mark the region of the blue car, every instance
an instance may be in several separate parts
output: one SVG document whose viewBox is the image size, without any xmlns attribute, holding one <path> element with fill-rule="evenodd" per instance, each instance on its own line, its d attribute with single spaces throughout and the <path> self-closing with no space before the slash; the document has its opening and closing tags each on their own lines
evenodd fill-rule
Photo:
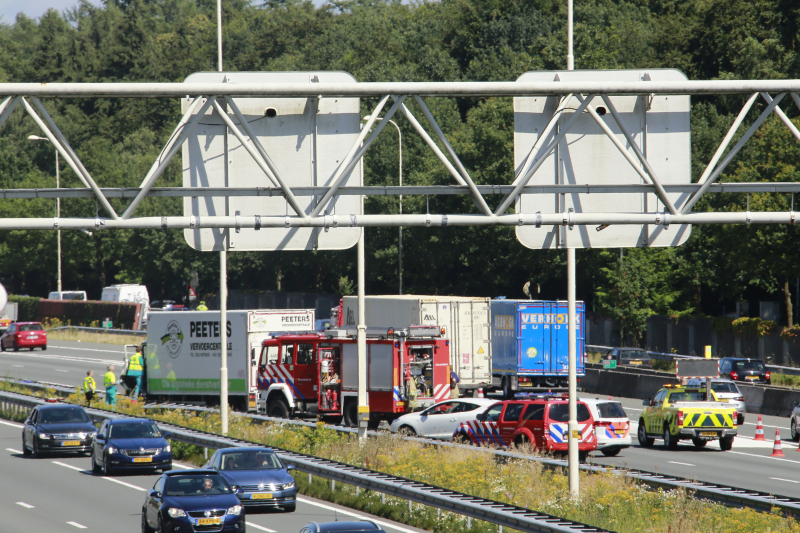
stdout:
<svg viewBox="0 0 800 533">
<path fill-rule="evenodd" d="M 169 433 L 162 433 L 153 420 L 136 418 L 106 420 L 93 439 L 91 455 L 92 471 L 108 476 L 117 470 L 145 470 L 152 471 L 160 469 L 164 472 L 171 470 L 173 457 L 170 444 L 165 440 Z"/>
<path fill-rule="evenodd" d="M 242 447 L 217 450 L 204 467 L 219 472 L 233 488 L 241 503 L 247 507 L 272 508 L 280 508 L 287 512 L 295 512 L 297 490 L 295 481 L 288 471 L 294 469 L 293 465 L 286 467 L 271 449 L 258 447 Z"/>
<path fill-rule="evenodd" d="M 24 455 L 40 456 L 46 452 L 69 452 L 90 453 L 93 435 L 98 431 L 82 407 L 68 404 L 56 403 L 39 406 L 32 410 L 24 426 L 22 434 L 22 449 Z"/>
<path fill-rule="evenodd" d="M 143 533 L 193 533 L 198 531 L 219 532 L 244 532 L 246 528 L 244 509 L 228 483 L 218 472 L 211 470 L 186 470 L 163 473 L 147 494 L 142 509 L 141 521 Z"/>
</svg>

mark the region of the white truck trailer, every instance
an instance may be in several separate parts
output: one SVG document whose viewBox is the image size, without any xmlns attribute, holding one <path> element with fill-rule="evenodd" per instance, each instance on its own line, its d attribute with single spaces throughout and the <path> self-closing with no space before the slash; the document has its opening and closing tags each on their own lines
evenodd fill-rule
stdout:
<svg viewBox="0 0 800 533">
<path fill-rule="evenodd" d="M 408 295 L 383 295 L 379 296 L 366 296 L 366 325 L 370 327 L 393 327 L 399 329 L 414 325 L 438 325 L 444 328 L 443 338 L 449 340 L 451 365 L 461 380 L 459 387 L 462 394 L 470 394 L 478 388 L 492 385 L 492 371 L 490 354 L 491 340 L 490 299 L 477 297 L 432 296 Z M 357 326 L 358 311 L 357 296 L 347 296 L 342 299 L 340 311 L 342 326 Z"/>
<path fill-rule="evenodd" d="M 220 385 L 221 328 L 219 311 L 150 311 L 144 357 L 143 393 L 148 401 L 162 401 L 215 404 L 219 404 Z M 227 347 L 230 405 L 238 411 L 256 411 L 257 363 L 263 341 L 276 334 L 312 331 L 315 323 L 315 309 L 297 309 L 293 310 L 236 310 L 227 312 Z M 131 385 L 123 378 L 123 385 L 127 388 Z"/>
</svg>

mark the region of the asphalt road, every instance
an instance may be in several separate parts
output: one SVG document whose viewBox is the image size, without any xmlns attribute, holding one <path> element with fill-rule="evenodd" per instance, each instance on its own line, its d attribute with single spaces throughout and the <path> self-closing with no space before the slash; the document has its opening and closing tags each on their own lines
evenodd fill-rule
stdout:
<svg viewBox="0 0 800 533">
<path fill-rule="evenodd" d="M 714 442 L 703 449 L 695 449 L 690 442 L 681 441 L 678 449 L 673 451 L 664 449 L 661 439 L 657 439 L 654 446 L 648 449 L 640 447 L 636 438 L 636 424 L 643 407 L 639 399 L 614 398 L 621 402 L 633 424 L 633 446 L 620 452 L 617 457 L 607 458 L 598 452 L 593 452 L 590 461 L 603 465 L 614 465 L 651 471 L 800 498 L 800 454 L 797 443 L 789 441 L 789 418 L 762 416 L 767 443 L 754 441 L 757 415 L 748 413 L 730 452 L 722 452 Z M 123 360 L 123 346 L 62 341 L 52 341 L 45 351 L 0 352 L 0 375 L 77 386 L 81 384 L 87 369 L 94 369 L 96 381 L 105 371 L 106 365 Z M 771 458 L 776 428 L 780 430 L 785 458 Z"/>
<path fill-rule="evenodd" d="M 128 533 L 140 531 L 141 509 L 146 490 L 154 484 L 159 475 L 126 475 L 105 477 L 91 473 L 90 458 L 64 454 L 32 459 L 21 454 L 21 424 L 0 420 L 0 495 L 0 513 L 4 517 L 0 524 L 0 533 L 15 533 L 20 531 L 75 532 L 79 530 Z M 310 521 L 321 522 L 339 520 L 373 519 L 390 533 L 423 533 L 422 530 L 399 524 L 301 495 L 295 512 L 268 511 L 246 515 L 248 533 L 269 532 L 285 533 L 297 532 Z"/>
</svg>

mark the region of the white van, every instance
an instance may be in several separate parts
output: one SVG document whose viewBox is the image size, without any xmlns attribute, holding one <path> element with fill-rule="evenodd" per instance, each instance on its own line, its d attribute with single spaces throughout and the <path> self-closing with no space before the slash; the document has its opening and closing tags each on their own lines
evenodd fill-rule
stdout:
<svg viewBox="0 0 800 533">
<path fill-rule="evenodd" d="M 147 320 L 149 309 L 149 294 L 146 286 L 134 284 L 120 284 L 103 288 L 101 297 L 101 301 L 136 303 L 142 304 L 142 310 L 140 322 L 138 329 L 145 329 L 145 325 Z"/>
<path fill-rule="evenodd" d="M 54 300 L 78 300 L 85 301 L 87 300 L 87 296 L 85 291 L 59 291 L 54 292 L 50 292 L 47 299 Z"/>
</svg>

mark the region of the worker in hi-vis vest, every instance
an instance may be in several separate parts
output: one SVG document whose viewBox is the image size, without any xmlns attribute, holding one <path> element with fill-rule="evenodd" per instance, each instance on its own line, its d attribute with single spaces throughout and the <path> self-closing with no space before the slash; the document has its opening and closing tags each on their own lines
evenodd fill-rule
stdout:
<svg viewBox="0 0 800 533">
<path fill-rule="evenodd" d="M 82 390 L 85 395 L 87 406 L 90 406 L 93 399 L 95 395 L 96 385 L 95 381 L 93 377 L 93 371 L 89 370 L 86 377 L 83 382 L 83 386 Z"/>
<path fill-rule="evenodd" d="M 110 405 L 114 410 L 116 407 L 117 379 L 114 373 L 115 368 L 113 364 L 107 367 L 107 372 L 104 376 L 104 385 L 106 392 L 106 403 Z"/>
<path fill-rule="evenodd" d="M 136 377 L 136 385 L 131 395 L 135 399 L 137 398 L 142 384 L 143 366 L 143 360 L 141 350 L 140 348 L 137 352 L 132 355 L 128 362 L 127 375 L 132 377 Z"/>
</svg>

